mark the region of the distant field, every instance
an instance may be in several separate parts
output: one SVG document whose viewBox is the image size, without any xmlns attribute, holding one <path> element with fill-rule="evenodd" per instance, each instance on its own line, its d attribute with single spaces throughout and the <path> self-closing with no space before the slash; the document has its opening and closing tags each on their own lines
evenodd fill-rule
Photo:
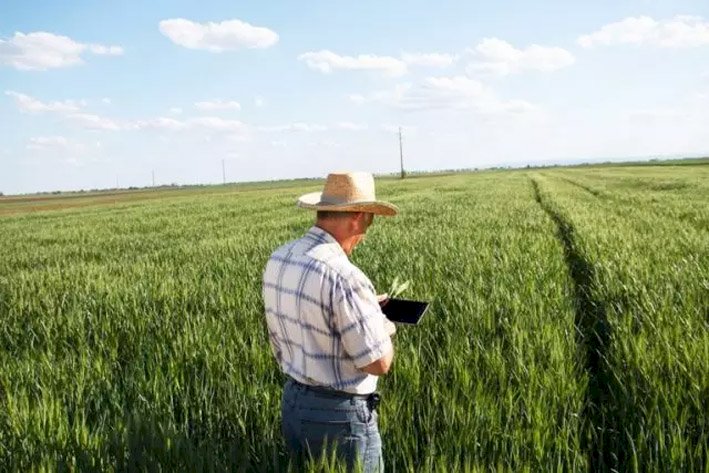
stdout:
<svg viewBox="0 0 709 473">
<path fill-rule="evenodd" d="M 299 181 L 284 181 L 244 183 L 216 186 L 163 187 L 135 189 L 121 189 L 101 191 L 55 193 L 35 194 L 0 197 L 0 216 L 21 213 L 69 209 L 83 207 L 119 204 L 174 197 L 180 197 L 184 198 L 207 194 L 211 195 L 225 193 L 272 190 L 302 186 L 310 180 L 301 180 Z"/>
<path fill-rule="evenodd" d="M 381 379 L 381 424 L 387 468 L 398 471 L 709 471 L 709 165 L 699 162 L 652 166 L 601 166 L 470 173 L 379 180 L 377 194 L 402 208 L 398 218 L 378 218 L 353 259 L 383 292 L 395 277 L 411 280 L 410 297 L 432 301 L 432 309 L 420 327 L 401 327 L 395 337 L 396 357 L 392 374 Z M 320 182 L 297 182 L 52 196 L 7 197 L 0 199 L 0 400 L 0 464 L 5 470 L 151 471 L 282 471 L 287 464 L 279 430 L 279 408 L 282 379 L 268 346 L 260 290 L 261 272 L 272 249 L 305 233 L 314 215 L 293 206 L 298 195 L 319 189 Z"/>
</svg>

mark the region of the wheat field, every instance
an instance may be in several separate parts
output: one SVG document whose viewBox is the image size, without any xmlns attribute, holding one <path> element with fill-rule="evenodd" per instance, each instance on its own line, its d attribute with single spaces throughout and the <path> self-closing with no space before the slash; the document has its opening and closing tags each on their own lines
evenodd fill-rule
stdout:
<svg viewBox="0 0 709 473">
<path fill-rule="evenodd" d="M 612 166 L 494 171 L 377 179 L 378 196 L 401 207 L 399 217 L 377 219 L 353 259 L 383 292 L 395 278 L 412 281 L 405 296 L 433 302 L 421 326 L 400 328 L 394 338 L 396 357 L 391 373 L 380 380 L 380 422 L 387 468 L 398 471 L 709 471 L 709 161 L 670 165 Z M 306 232 L 315 216 L 293 205 L 300 194 L 320 189 L 321 181 L 289 182 L 30 198 L 0 198 L 0 401 L 0 468 L 9 471 L 281 471 L 289 465 L 279 430 L 279 407 L 283 378 L 268 347 L 260 284 L 264 265 L 273 248 Z"/>
</svg>

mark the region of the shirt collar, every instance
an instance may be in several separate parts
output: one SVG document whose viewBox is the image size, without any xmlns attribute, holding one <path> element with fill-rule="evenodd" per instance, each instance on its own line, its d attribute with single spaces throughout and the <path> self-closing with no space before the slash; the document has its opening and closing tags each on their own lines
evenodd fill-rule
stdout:
<svg viewBox="0 0 709 473">
<path fill-rule="evenodd" d="M 309 236 L 315 240 L 319 244 L 334 244 L 338 250 L 345 254 L 345 253 L 338 241 L 328 232 L 323 229 L 315 225 L 310 228 L 306 234 L 306 236 Z"/>
</svg>

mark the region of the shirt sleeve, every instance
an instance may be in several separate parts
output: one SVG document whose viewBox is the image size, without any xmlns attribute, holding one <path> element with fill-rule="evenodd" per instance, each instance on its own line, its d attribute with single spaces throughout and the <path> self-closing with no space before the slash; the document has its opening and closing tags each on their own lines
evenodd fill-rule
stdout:
<svg viewBox="0 0 709 473">
<path fill-rule="evenodd" d="M 382 312 L 376 297 L 373 287 L 369 281 L 346 280 L 340 277 L 334 287 L 333 304 L 335 327 L 340 336 L 345 351 L 352 360 L 357 368 L 361 368 L 381 358 L 392 350 L 391 339 L 385 328 L 385 316 Z"/>
</svg>

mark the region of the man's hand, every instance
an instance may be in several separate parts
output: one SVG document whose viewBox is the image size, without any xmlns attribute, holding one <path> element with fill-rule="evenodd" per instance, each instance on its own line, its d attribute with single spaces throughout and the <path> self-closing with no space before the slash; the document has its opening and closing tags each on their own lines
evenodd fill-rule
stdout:
<svg viewBox="0 0 709 473">
<path fill-rule="evenodd" d="M 389 336 L 393 336 L 396 332 L 396 325 L 387 319 L 385 319 L 385 328 Z M 384 293 L 384 294 L 377 295 L 378 303 L 379 301 L 380 307 L 384 305 L 388 299 L 388 294 Z"/>
</svg>

